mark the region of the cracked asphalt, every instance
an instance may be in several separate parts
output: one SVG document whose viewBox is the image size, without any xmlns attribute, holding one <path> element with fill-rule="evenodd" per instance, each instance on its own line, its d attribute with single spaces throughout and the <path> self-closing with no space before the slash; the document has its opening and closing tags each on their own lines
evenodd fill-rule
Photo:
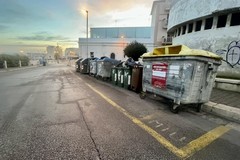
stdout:
<svg viewBox="0 0 240 160">
<path fill-rule="evenodd" d="M 142 129 L 146 126 L 150 128 L 159 135 L 166 139 L 177 148 L 181 148 L 217 127 L 222 126 L 228 128 L 226 133 L 204 147 L 193 151 L 185 158 L 192 159 L 240 159 L 239 150 L 240 152 L 240 131 L 239 124 L 222 119 L 202 112 L 196 113 L 190 109 L 185 109 L 177 115 L 173 114 L 169 111 L 166 103 L 160 99 L 150 96 L 145 100 L 141 100 L 136 93 L 117 87 L 89 76 L 76 73 L 73 68 L 57 64 L 50 66 L 42 67 L 25 70 L 0 73 L 0 159 L 90 159 L 94 160 L 117 159 L 172 159 L 183 159 L 176 154 L 157 139 L 151 135 L 151 130 L 147 129 Z M 115 107 L 95 91 L 88 86 L 90 85 L 113 102 L 119 105 L 119 107 Z M 137 123 L 133 123 L 137 120 L 143 123 L 142 127 Z M 125 116 L 121 110 L 127 114 L 132 116 Z"/>
</svg>

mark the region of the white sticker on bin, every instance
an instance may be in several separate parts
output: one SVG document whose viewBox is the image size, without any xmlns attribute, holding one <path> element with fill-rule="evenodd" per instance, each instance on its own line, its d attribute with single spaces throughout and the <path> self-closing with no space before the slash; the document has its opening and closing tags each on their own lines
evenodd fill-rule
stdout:
<svg viewBox="0 0 240 160">
<path fill-rule="evenodd" d="M 130 85 L 131 79 L 131 75 L 128 75 L 128 85 Z"/>
</svg>

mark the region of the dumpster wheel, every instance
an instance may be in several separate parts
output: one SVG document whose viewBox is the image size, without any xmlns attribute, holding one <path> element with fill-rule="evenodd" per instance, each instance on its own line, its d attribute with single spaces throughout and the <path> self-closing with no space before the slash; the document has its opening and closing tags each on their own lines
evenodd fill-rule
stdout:
<svg viewBox="0 0 240 160">
<path fill-rule="evenodd" d="M 145 99 L 146 97 L 146 92 L 140 92 L 139 96 L 140 96 L 141 99 Z"/>
<path fill-rule="evenodd" d="M 170 111 L 173 113 L 177 114 L 178 113 L 180 109 L 180 105 L 172 103 L 170 106 Z"/>
</svg>

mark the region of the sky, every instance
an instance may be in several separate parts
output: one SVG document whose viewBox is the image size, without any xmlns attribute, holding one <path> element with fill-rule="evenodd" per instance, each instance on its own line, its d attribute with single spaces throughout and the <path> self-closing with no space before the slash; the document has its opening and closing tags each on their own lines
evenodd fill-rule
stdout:
<svg viewBox="0 0 240 160">
<path fill-rule="evenodd" d="M 0 0 L 0 53 L 37 53 L 41 52 L 42 53 L 46 52 L 46 46 L 51 45 L 60 45 L 62 48 L 79 47 L 77 42 L 79 37 L 86 38 L 86 9 L 88 12 L 89 28 L 94 27 L 122 27 L 145 26 L 151 26 L 151 16 L 150 14 L 153 0 Z"/>
</svg>

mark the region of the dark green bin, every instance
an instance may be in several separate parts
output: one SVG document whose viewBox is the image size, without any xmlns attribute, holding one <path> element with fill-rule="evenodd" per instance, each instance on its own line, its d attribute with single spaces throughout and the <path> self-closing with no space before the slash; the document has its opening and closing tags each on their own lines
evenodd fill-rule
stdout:
<svg viewBox="0 0 240 160">
<path fill-rule="evenodd" d="M 117 68 L 115 67 L 113 68 L 111 68 L 111 77 L 112 83 L 113 85 L 117 85 L 117 81 L 118 75 Z"/>
<path fill-rule="evenodd" d="M 130 89 L 131 85 L 132 73 L 132 69 L 130 68 L 124 68 L 124 88 L 126 89 Z"/>
<path fill-rule="evenodd" d="M 124 69 L 121 67 L 117 67 L 117 84 L 119 87 L 123 87 L 124 85 L 123 79 L 125 78 L 123 78 L 124 74 Z"/>
</svg>

